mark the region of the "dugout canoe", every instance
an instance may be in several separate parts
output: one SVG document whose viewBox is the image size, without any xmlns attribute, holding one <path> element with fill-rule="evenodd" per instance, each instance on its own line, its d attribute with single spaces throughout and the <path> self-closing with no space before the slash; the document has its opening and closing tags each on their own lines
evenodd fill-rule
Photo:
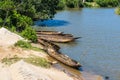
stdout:
<svg viewBox="0 0 120 80">
<path fill-rule="evenodd" d="M 49 41 L 56 42 L 60 42 L 64 43 L 73 41 L 81 37 L 66 36 L 62 35 L 49 35 L 43 34 L 39 35 L 37 34 L 38 39 L 43 39 Z"/>
<path fill-rule="evenodd" d="M 53 34 L 51 35 L 56 34 L 62 34 L 64 32 L 54 31 L 36 31 L 37 34 Z"/>
<path fill-rule="evenodd" d="M 46 40 L 40 39 L 38 39 L 38 42 L 43 45 L 44 45 L 44 49 L 47 50 L 47 48 L 51 47 L 52 48 L 58 50 L 61 48 L 57 45 L 53 43 Z"/>
<path fill-rule="evenodd" d="M 80 63 L 72 59 L 66 55 L 63 54 L 51 48 L 49 48 L 48 47 L 47 52 L 50 56 L 63 63 L 64 63 L 64 64 L 77 69 L 82 66 L 80 64 Z"/>
</svg>

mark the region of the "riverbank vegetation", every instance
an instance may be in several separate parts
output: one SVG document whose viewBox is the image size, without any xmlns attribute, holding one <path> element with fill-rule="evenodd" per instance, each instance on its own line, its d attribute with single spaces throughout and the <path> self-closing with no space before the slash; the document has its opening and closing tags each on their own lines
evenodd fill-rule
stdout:
<svg viewBox="0 0 120 80">
<path fill-rule="evenodd" d="M 36 66 L 40 66 L 46 68 L 50 68 L 50 63 L 45 59 L 44 58 L 32 55 L 32 56 L 24 59 L 25 62 L 32 64 Z"/>
<path fill-rule="evenodd" d="M 119 4 L 119 0 L 60 0 L 59 5 L 58 3 L 58 8 L 57 9 L 59 10 L 69 8 L 76 8 L 89 7 L 117 7 Z"/>
<path fill-rule="evenodd" d="M 117 7 L 119 3 L 119 0 L 95 0 L 95 2 L 99 5 L 101 6 L 99 7 Z"/>
<path fill-rule="evenodd" d="M 59 10 L 65 9 L 68 8 L 78 8 L 83 7 L 83 4 L 81 0 L 60 0 L 58 5 L 57 8 Z"/>
<path fill-rule="evenodd" d="M 32 41 L 32 42 L 36 42 L 37 41 L 37 37 L 35 33 L 35 31 L 31 26 L 33 25 L 33 21 L 35 20 L 42 19 L 40 20 L 48 19 L 52 19 L 54 16 L 56 12 L 57 5 L 59 1 L 60 0 L 0 0 L 0 25 L 1 27 L 5 27 L 15 32 L 18 32 L 19 33 L 24 37 Z"/>
<path fill-rule="evenodd" d="M 119 3 L 119 0 L 60 0 L 60 1 L 57 8 L 59 10 L 69 8 L 76 8 L 89 7 L 117 7 Z"/>
<path fill-rule="evenodd" d="M 44 58 L 32 55 L 30 57 L 26 58 L 21 58 L 17 56 L 15 56 L 11 58 L 7 58 L 7 57 L 2 59 L 2 63 L 3 63 L 10 66 L 11 65 L 21 60 L 23 60 L 28 63 L 33 64 L 33 65 L 42 67 L 46 68 L 50 68 L 50 63 Z"/>
<path fill-rule="evenodd" d="M 30 42 L 22 41 L 24 40 L 21 40 L 17 41 L 14 45 L 17 47 L 21 47 L 21 48 L 33 50 L 38 51 L 43 51 L 41 49 L 36 47 L 32 46 Z"/>
<path fill-rule="evenodd" d="M 116 8 L 115 11 L 116 14 L 120 15 L 120 6 Z"/>
</svg>

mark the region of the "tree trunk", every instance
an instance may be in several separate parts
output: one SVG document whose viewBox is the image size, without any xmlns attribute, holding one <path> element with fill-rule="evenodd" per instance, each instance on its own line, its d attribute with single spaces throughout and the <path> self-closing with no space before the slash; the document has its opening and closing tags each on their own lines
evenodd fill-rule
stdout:
<svg viewBox="0 0 120 80">
<path fill-rule="evenodd" d="M 85 1 L 87 0 L 83 0 L 83 4 Z"/>
</svg>

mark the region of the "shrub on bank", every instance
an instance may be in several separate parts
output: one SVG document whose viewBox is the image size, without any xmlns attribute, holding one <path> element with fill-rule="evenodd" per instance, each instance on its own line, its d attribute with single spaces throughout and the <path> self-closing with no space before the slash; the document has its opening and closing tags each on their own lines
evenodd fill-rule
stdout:
<svg viewBox="0 0 120 80">
<path fill-rule="evenodd" d="M 69 8 L 76 8 L 83 7 L 83 4 L 81 0 L 66 0 L 66 6 Z"/>
<path fill-rule="evenodd" d="M 95 0 L 95 2 L 99 5 L 101 6 L 99 7 L 114 7 L 118 6 L 119 2 L 119 0 Z"/>
<path fill-rule="evenodd" d="M 100 7 L 97 3 L 93 2 L 85 2 L 84 5 L 84 7 L 96 7 L 94 8 Z"/>
<path fill-rule="evenodd" d="M 32 41 L 33 42 L 37 42 L 37 36 L 35 30 L 30 27 L 27 27 L 26 29 L 21 32 L 21 35 L 25 38 Z"/>
<path fill-rule="evenodd" d="M 16 43 L 15 42 L 15 46 L 18 46 L 22 48 L 30 48 L 28 49 L 32 48 L 31 44 L 28 42 L 26 42 L 21 40 L 19 41 Z"/>
<path fill-rule="evenodd" d="M 64 0 L 60 0 L 58 6 L 57 5 L 57 10 L 63 10 L 65 7 L 65 1 Z"/>
<path fill-rule="evenodd" d="M 82 0 L 60 0 L 58 5 L 57 6 L 57 10 L 61 10 L 65 8 L 78 8 L 83 7 L 83 5 Z"/>
<path fill-rule="evenodd" d="M 120 6 L 116 8 L 115 11 L 116 14 L 120 15 Z"/>
</svg>

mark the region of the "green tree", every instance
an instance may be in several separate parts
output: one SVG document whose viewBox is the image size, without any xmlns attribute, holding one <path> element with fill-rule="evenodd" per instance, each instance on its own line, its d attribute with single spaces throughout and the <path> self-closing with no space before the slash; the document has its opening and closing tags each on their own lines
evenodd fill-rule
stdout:
<svg viewBox="0 0 120 80">
<path fill-rule="evenodd" d="M 80 0 L 66 0 L 66 6 L 70 8 L 72 8 L 79 7 L 77 8 L 82 7 L 82 1 Z"/>
<path fill-rule="evenodd" d="M 56 12 L 57 6 L 59 2 L 59 0 L 16 0 L 16 4 L 18 4 L 18 6 L 17 11 L 24 15 L 28 15 L 26 16 L 30 17 L 35 20 L 38 19 L 36 20 L 41 19 L 49 19 L 53 18 Z"/>
<path fill-rule="evenodd" d="M 119 6 L 115 9 L 115 13 L 119 15 L 120 15 L 120 6 Z"/>
<path fill-rule="evenodd" d="M 63 10 L 66 6 L 66 1 L 64 0 L 60 0 L 58 5 L 57 6 L 57 10 Z"/>
<path fill-rule="evenodd" d="M 96 0 L 94 1 L 102 7 L 114 7 L 118 6 L 119 2 L 119 0 Z"/>
<path fill-rule="evenodd" d="M 0 26 L 4 27 L 8 27 L 6 28 L 14 30 L 23 34 L 24 33 L 29 34 L 29 36 L 27 36 L 24 34 L 23 36 L 33 41 L 33 42 L 37 41 L 35 40 L 37 37 L 35 31 L 33 30 L 31 26 L 33 25 L 33 20 L 44 19 L 52 19 L 54 16 L 56 12 L 57 6 L 59 2 L 59 0 L 0 0 Z M 27 30 L 29 31 L 26 31 Z"/>
</svg>

